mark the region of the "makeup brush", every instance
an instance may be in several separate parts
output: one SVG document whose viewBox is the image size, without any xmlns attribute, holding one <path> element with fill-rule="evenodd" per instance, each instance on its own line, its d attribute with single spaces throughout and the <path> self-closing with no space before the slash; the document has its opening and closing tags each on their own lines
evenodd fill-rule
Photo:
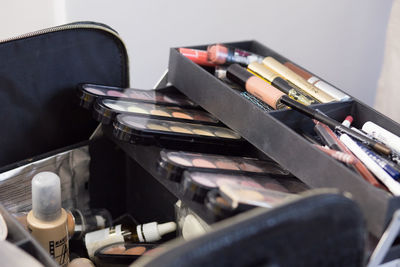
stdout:
<svg viewBox="0 0 400 267">
<path fill-rule="evenodd" d="M 227 69 L 227 78 L 232 81 L 244 87 L 247 91 L 260 99 L 275 109 L 279 109 L 288 106 L 297 111 L 307 116 L 322 122 L 324 123 L 334 130 L 343 133 L 345 133 L 354 138 L 369 146 L 375 150 L 386 155 L 391 154 L 391 149 L 386 146 L 360 134 L 349 128 L 344 126 L 339 122 L 331 118 L 320 112 L 302 104 L 294 100 L 262 79 L 249 72 L 244 68 L 237 64 L 232 64 Z"/>
</svg>

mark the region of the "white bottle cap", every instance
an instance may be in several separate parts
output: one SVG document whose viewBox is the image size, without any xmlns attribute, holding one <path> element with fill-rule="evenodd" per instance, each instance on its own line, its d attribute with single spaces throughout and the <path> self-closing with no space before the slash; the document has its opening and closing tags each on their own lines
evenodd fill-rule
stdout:
<svg viewBox="0 0 400 267">
<path fill-rule="evenodd" d="M 139 238 L 140 242 L 152 242 L 157 241 L 161 239 L 162 235 L 175 231 L 176 231 L 176 227 L 177 227 L 175 222 L 171 222 L 160 224 L 156 222 L 146 223 L 148 224 L 138 225 L 137 228 L 137 234 Z"/>
<path fill-rule="evenodd" d="M 124 238 L 122 234 L 121 225 L 117 225 L 117 226 L 109 228 L 103 229 L 88 233 L 85 236 L 85 245 L 87 249 L 89 257 L 92 259 L 93 258 L 96 251 L 100 248 L 110 244 L 119 243 L 124 242 Z"/>
<path fill-rule="evenodd" d="M 32 180 L 32 204 L 33 216 L 39 220 L 48 221 L 52 221 L 58 219 L 61 215 L 61 193 L 60 178 L 55 173 L 49 172 L 42 172 L 35 175 Z"/>
</svg>

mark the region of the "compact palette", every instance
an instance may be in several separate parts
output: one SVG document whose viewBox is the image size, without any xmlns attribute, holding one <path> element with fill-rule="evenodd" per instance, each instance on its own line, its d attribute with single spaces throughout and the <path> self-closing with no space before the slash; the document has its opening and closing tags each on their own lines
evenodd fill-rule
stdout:
<svg viewBox="0 0 400 267">
<path fill-rule="evenodd" d="M 151 255 L 152 252 L 163 247 L 157 247 L 157 244 L 145 243 L 113 243 L 115 244 L 110 244 L 97 250 L 94 254 L 94 261 L 97 266 L 127 266 L 140 257 L 144 255 Z"/>
<path fill-rule="evenodd" d="M 78 96 L 80 100 L 80 105 L 88 109 L 90 109 L 97 99 L 99 98 L 116 99 L 114 100 L 120 99 L 138 101 L 152 103 L 158 102 L 164 105 L 169 105 L 185 107 L 198 107 L 198 105 L 191 101 L 185 96 L 177 91 L 174 86 L 167 87 L 163 89 L 151 90 L 145 90 L 129 88 L 123 88 L 92 84 L 82 84 L 78 86 Z"/>
<path fill-rule="evenodd" d="M 138 116 L 132 115 L 118 114 L 114 123 L 114 129 L 113 134 L 117 139 L 131 143 L 149 145 L 158 145 L 165 148 L 174 148 L 179 147 L 186 150 L 191 150 L 195 147 L 202 151 L 206 150 L 217 151 L 224 147 L 226 151 L 229 151 L 229 147 L 233 147 L 237 148 L 243 145 L 243 139 L 235 132 L 223 126 L 214 126 L 195 123 L 189 123 L 151 118 L 150 116 Z"/>
<path fill-rule="evenodd" d="M 218 120 L 210 114 L 204 111 L 193 109 L 186 109 L 179 107 L 169 106 L 139 102 L 109 99 L 98 99 L 94 105 L 93 109 L 94 109 L 93 115 L 96 120 L 104 124 L 108 124 L 112 122 L 117 114 L 146 115 L 156 118 L 168 118 L 169 120 L 186 121 L 196 121 L 207 124 L 218 124 Z"/>
<path fill-rule="evenodd" d="M 233 209 L 239 208 L 240 209 L 250 207 L 259 206 L 257 207 L 271 208 L 285 201 L 289 198 L 295 196 L 294 194 L 285 193 L 268 189 L 243 186 L 238 185 L 230 183 L 224 183 L 219 186 L 219 190 L 220 194 L 229 204 Z"/>
<path fill-rule="evenodd" d="M 264 175 L 267 174 L 275 176 L 287 176 L 291 174 L 286 170 L 285 170 L 276 163 L 272 161 L 261 160 L 253 158 L 237 157 L 218 155 L 194 153 L 179 151 L 170 151 L 164 150 L 160 152 L 160 159 L 159 161 L 160 171 L 164 172 L 165 178 L 175 181 L 180 181 L 184 170 L 203 170 L 207 169 L 216 172 L 252 174 Z"/>
<path fill-rule="evenodd" d="M 268 176 L 264 176 L 252 177 L 240 174 L 227 174 L 212 172 L 184 171 L 183 176 L 181 187 L 183 192 L 185 196 L 192 200 L 203 203 L 206 196 L 209 191 L 220 188 L 218 187 L 227 183 L 234 184 L 240 186 L 256 188 L 264 188 L 277 191 L 284 192 L 288 193 L 288 190 L 284 187 L 276 180 Z"/>
</svg>

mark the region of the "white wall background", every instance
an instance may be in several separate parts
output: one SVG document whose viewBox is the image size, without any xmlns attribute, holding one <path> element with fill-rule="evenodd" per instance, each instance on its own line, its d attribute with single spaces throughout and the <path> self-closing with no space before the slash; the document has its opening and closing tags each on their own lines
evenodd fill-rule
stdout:
<svg viewBox="0 0 400 267">
<path fill-rule="evenodd" d="M 62 23 L 83 20 L 91 20 L 105 23 L 117 30 L 125 41 L 128 48 L 131 66 L 131 86 L 139 88 L 149 88 L 153 86 L 168 65 L 169 47 L 196 45 L 207 43 L 255 39 L 282 54 L 370 105 L 374 102 L 375 91 L 382 63 L 386 27 L 392 0 L 287 0 L 283 1 L 257 0 L 240 1 L 236 0 L 204 0 L 199 2 L 179 0 L 157 1 L 143 1 L 121 0 L 116 1 L 94 0 L 40 0 L 34 1 L 24 0 L 12 1 L 0 0 L 2 6 L 0 10 L 0 37 L 9 36 Z"/>
</svg>

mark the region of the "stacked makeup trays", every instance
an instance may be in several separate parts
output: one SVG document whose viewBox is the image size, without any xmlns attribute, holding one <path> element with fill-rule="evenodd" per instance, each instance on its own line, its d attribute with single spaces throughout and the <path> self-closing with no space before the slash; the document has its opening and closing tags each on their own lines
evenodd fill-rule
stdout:
<svg viewBox="0 0 400 267">
<path fill-rule="evenodd" d="M 92 110 L 93 116 L 96 120 L 102 123 L 102 131 L 115 143 L 135 162 L 145 171 L 140 176 L 144 175 L 150 179 L 154 178 L 178 199 L 182 200 L 188 207 L 207 223 L 211 223 L 231 216 L 239 212 L 254 208 L 254 203 L 236 203 L 236 209 L 225 209 L 234 203 L 219 204 L 220 195 L 216 193 L 219 186 L 224 182 L 230 184 L 224 187 L 228 198 L 230 194 L 235 196 L 236 185 L 250 189 L 260 197 L 265 193 L 264 189 L 270 190 L 264 202 L 275 204 L 292 194 L 309 189 L 306 185 L 295 178 L 289 173 L 245 141 L 236 133 L 225 127 L 214 117 L 180 94 L 174 87 L 166 87 L 165 81 L 160 83 L 157 90 L 144 90 L 115 88 L 97 85 L 84 84 L 79 86 L 78 91 L 81 106 Z M 191 136 L 184 136 L 187 131 L 192 132 Z M 137 186 L 136 181 L 131 182 Z"/>
<path fill-rule="evenodd" d="M 175 86 L 186 95 L 229 127 L 237 132 L 245 139 L 274 160 L 312 188 L 327 187 L 333 187 L 351 193 L 353 197 L 360 205 L 366 218 L 369 231 L 378 238 L 388 225 L 394 211 L 400 208 L 400 198 L 392 195 L 367 183 L 362 177 L 313 146 L 297 132 L 312 132 L 313 126 L 311 119 L 293 110 L 270 111 L 257 107 L 226 84 L 214 76 L 211 69 L 204 68 L 194 63 L 179 53 L 177 48 L 171 48 L 170 53 L 168 81 Z M 354 127 L 359 128 L 367 121 L 372 121 L 387 129 L 395 134 L 400 135 L 400 125 L 354 98 L 347 101 L 315 105 L 313 106 L 337 121 L 343 121 L 347 115 L 351 115 L 355 118 Z M 255 41 L 242 41 L 244 42 L 228 43 L 227 45 L 265 56 L 271 56 L 281 62 L 285 62 L 289 60 L 265 46 Z M 205 51 L 209 45 L 189 47 Z"/>
</svg>

